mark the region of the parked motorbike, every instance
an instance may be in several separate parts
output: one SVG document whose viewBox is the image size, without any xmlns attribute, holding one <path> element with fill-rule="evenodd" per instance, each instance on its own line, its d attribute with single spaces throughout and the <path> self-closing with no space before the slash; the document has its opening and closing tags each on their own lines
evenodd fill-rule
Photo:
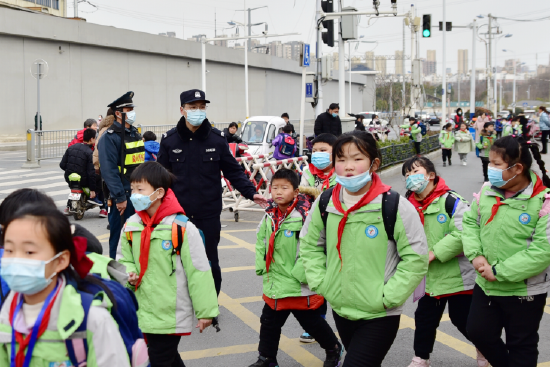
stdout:
<svg viewBox="0 0 550 367">
<path fill-rule="evenodd" d="M 68 196 L 69 204 L 69 213 L 73 215 L 75 220 L 80 220 L 84 218 L 84 213 L 89 210 L 97 207 L 101 205 L 90 200 L 90 192 L 89 188 L 82 187 L 81 182 L 81 176 L 76 173 L 72 173 L 69 177 L 69 186 L 71 191 Z"/>
</svg>

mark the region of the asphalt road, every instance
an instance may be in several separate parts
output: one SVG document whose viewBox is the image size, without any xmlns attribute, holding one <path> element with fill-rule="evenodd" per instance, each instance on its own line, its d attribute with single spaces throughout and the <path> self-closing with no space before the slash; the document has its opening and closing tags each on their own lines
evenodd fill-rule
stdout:
<svg viewBox="0 0 550 367">
<path fill-rule="evenodd" d="M 256 276 L 254 270 L 254 254 L 255 230 L 262 213 L 252 212 L 240 212 L 240 222 L 234 222 L 232 213 L 222 212 L 222 237 L 219 249 L 223 276 L 222 293 L 220 297 L 220 314 L 221 332 L 217 333 L 211 328 L 202 334 L 195 332 L 190 336 L 183 338 L 179 348 L 187 366 L 247 366 L 256 361 L 261 310 L 263 306 L 261 277 Z M 42 168 L 23 171 L 20 167 L 25 158 L 24 152 L 0 152 L 0 201 L 16 188 L 33 187 L 50 194 L 61 208 L 64 204 L 69 191 L 58 166 L 59 160 L 43 161 Z M 432 366 L 476 366 L 475 349 L 456 329 L 445 315 L 441 324 L 432 356 Z M 302 331 L 297 321 L 291 315 L 283 329 L 278 359 L 280 366 L 322 366 L 324 351 L 316 344 L 301 344 L 297 339 Z M 473 192 L 478 192 L 482 184 L 481 162 L 471 152 L 468 166 L 457 165 L 458 157 L 455 152 L 455 165 L 443 168 L 439 158 L 435 167 L 451 188 L 470 200 Z M 406 304 L 404 313 L 401 319 L 401 329 L 383 364 L 385 367 L 408 366 L 413 356 L 414 316 L 416 306 L 410 299 Z M 108 253 L 108 241 L 107 220 L 98 217 L 98 208 L 86 213 L 85 218 L 79 222 L 100 238 L 104 247 L 104 253 Z M 550 307 L 547 305 L 540 329 L 539 366 L 550 366 Z M 394 176 L 383 180 L 399 192 L 404 193 L 405 180 L 400 176 Z M 328 320 L 335 331 L 332 315 L 329 311 Z"/>
</svg>

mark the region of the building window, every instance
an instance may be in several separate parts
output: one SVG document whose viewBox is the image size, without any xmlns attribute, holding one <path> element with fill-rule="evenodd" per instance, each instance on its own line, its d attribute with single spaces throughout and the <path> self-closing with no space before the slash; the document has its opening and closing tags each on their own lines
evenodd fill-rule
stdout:
<svg viewBox="0 0 550 367">
<path fill-rule="evenodd" d="M 53 9 L 58 10 L 59 10 L 59 0 L 52 0 L 52 5 Z"/>
<path fill-rule="evenodd" d="M 52 0 L 36 0 L 36 4 L 45 6 L 50 7 L 51 7 L 51 4 Z"/>
</svg>

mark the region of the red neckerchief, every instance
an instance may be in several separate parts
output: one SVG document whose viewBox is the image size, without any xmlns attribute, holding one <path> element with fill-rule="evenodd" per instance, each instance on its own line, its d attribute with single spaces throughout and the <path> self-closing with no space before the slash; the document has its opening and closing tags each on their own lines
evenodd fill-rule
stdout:
<svg viewBox="0 0 550 367">
<path fill-rule="evenodd" d="M 372 183 L 370 188 L 357 204 L 345 211 L 343 209 L 340 199 L 340 193 L 343 187 L 338 183 L 334 188 L 332 194 L 332 200 L 335 207 L 340 213 L 344 214 L 343 218 L 340 220 L 338 228 L 338 238 L 337 247 L 339 258 L 341 262 L 341 269 L 343 264 L 341 253 L 341 240 L 348 217 L 350 213 L 370 203 L 374 199 L 380 195 L 390 190 L 392 186 L 384 185 L 376 173 L 372 173 Z"/>
<path fill-rule="evenodd" d="M 420 217 L 422 223 L 424 226 L 424 213 L 427 208 L 432 204 L 432 202 L 446 193 L 450 190 L 442 177 L 439 177 L 435 187 L 431 194 L 430 194 L 425 198 L 421 202 L 417 201 L 413 194 L 409 196 L 409 200 L 413 205 L 417 211 Z"/>
<path fill-rule="evenodd" d="M 491 215 L 489 219 L 486 223 L 485 225 L 489 224 L 494 218 L 496 215 L 500 206 L 505 205 L 507 204 L 503 202 L 501 202 L 501 198 L 497 196 L 496 199 L 497 203 L 494 204 L 492 208 Z M 537 179 L 533 189 L 533 193 L 531 196 L 531 198 L 537 195 L 546 189 L 538 175 L 535 174 L 535 175 Z"/>
<path fill-rule="evenodd" d="M 136 285 L 136 289 L 138 288 L 147 269 L 148 265 L 150 246 L 150 240 L 153 229 L 158 224 L 166 217 L 175 214 L 185 213 L 183 209 L 177 200 L 172 190 L 169 188 L 160 206 L 151 219 L 146 210 L 136 212 L 139 216 L 144 224 L 144 228 L 141 234 L 140 253 L 139 261 L 140 265 L 140 273 Z"/>
<path fill-rule="evenodd" d="M 24 365 L 25 357 L 25 351 L 31 339 L 33 329 L 31 329 L 31 332 L 25 337 L 17 331 L 15 331 L 16 341 L 19 345 L 19 348 L 17 352 L 15 357 L 15 361 L 16 367 L 21 367 Z M 43 318 L 38 330 L 37 341 L 43 335 L 46 330 L 49 323 L 52 308 L 58 295 L 63 287 L 60 285 L 58 285 L 57 290 L 44 312 Z M 20 295 L 17 293 L 15 293 L 10 306 L 10 323 L 13 319 L 14 313 L 16 309 L 18 301 L 24 295 Z M 13 329 L 16 326 L 11 325 Z"/>
<path fill-rule="evenodd" d="M 322 191 L 326 190 L 326 189 L 330 188 L 330 179 L 332 176 L 335 170 L 334 166 L 328 174 L 326 174 L 321 170 L 316 167 L 311 163 L 309 165 L 309 169 L 311 173 L 315 176 L 319 177 L 322 181 L 323 179 L 323 184 L 321 190 Z"/>
<path fill-rule="evenodd" d="M 272 213 L 273 226 L 273 230 L 270 236 L 269 243 L 269 247 L 266 256 L 266 270 L 268 274 L 271 263 L 274 262 L 273 256 L 274 250 L 274 242 L 276 233 L 279 229 L 280 225 L 283 223 L 286 218 L 294 209 L 298 203 L 299 199 L 297 197 L 293 203 L 289 206 L 284 214 L 277 207 Z"/>
</svg>

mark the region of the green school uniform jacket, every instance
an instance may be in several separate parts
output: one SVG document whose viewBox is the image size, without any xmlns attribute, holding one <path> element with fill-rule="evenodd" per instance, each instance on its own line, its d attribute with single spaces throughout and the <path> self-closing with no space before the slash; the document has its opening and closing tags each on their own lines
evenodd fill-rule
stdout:
<svg viewBox="0 0 550 367">
<path fill-rule="evenodd" d="M 165 217 L 151 232 L 151 241 L 147 271 L 143 277 L 141 284 L 135 292 L 139 305 L 137 313 L 140 327 L 144 333 L 161 334 L 181 334 L 190 333 L 194 326 L 194 316 L 198 319 L 218 317 L 219 312 L 216 292 L 210 266 L 205 252 L 203 240 L 197 228 L 190 221 L 184 222 L 175 222 L 185 229 L 181 252 L 181 256 L 174 253 L 172 239 L 172 225 L 176 220 L 176 214 Z M 121 237 L 121 245 L 122 256 L 120 263 L 125 265 L 128 273 L 132 272 L 139 275 L 141 267 L 139 262 L 141 243 L 141 233 L 144 228 L 143 222 L 137 213 L 127 220 L 123 232 L 134 232 L 132 233 L 132 246 L 124 233 Z"/>
<path fill-rule="evenodd" d="M 320 183 L 316 184 L 316 176 L 313 175 L 309 169 L 310 168 L 305 168 L 303 171 L 302 177 L 301 179 L 300 186 L 308 187 L 312 187 L 316 188 L 320 191 L 322 191 L 322 186 L 323 182 L 321 181 Z M 336 185 L 336 175 L 335 173 L 330 177 L 329 182 L 329 186 L 332 187 Z"/>
<path fill-rule="evenodd" d="M 455 137 L 453 132 L 441 131 L 440 133 L 439 140 L 441 144 L 444 149 L 452 149 L 453 145 L 455 141 Z"/>
<path fill-rule="evenodd" d="M 486 184 L 480 192 L 479 205 L 475 199 L 469 211 L 464 215 L 462 236 L 465 254 L 471 262 L 478 256 L 484 256 L 496 272 L 497 281 L 491 283 L 478 274 L 476 282 L 486 294 L 492 296 L 529 296 L 546 293 L 550 284 L 550 244 L 549 240 L 550 226 L 549 216 L 546 214 L 539 218 L 539 213 L 544 204 L 545 196 L 550 190 L 546 189 L 533 197 L 534 186 L 532 182 L 527 188 L 513 197 L 504 200 L 504 191 Z M 497 213 L 491 222 L 487 224 L 498 196 L 505 205 L 500 206 Z M 536 182 L 537 176 L 531 171 L 531 181 Z"/>
<path fill-rule="evenodd" d="M 417 212 L 405 198 L 400 198 L 394 233 L 395 242 L 388 240 L 381 213 L 382 195 L 379 195 L 371 202 L 349 215 L 341 240 L 342 263 L 337 252 L 338 225 L 343 216 L 335 207 L 331 199 L 327 207 L 327 225 L 325 229 L 319 210 L 319 199 L 316 200 L 300 234 L 300 256 L 304 265 L 307 282 L 311 290 L 324 296 L 337 314 L 350 320 L 365 320 L 401 314 L 403 304 L 422 280 L 428 269 L 428 247 L 425 234 Z M 343 189 L 340 198 L 343 209 L 348 210 L 343 201 Z"/>
</svg>

